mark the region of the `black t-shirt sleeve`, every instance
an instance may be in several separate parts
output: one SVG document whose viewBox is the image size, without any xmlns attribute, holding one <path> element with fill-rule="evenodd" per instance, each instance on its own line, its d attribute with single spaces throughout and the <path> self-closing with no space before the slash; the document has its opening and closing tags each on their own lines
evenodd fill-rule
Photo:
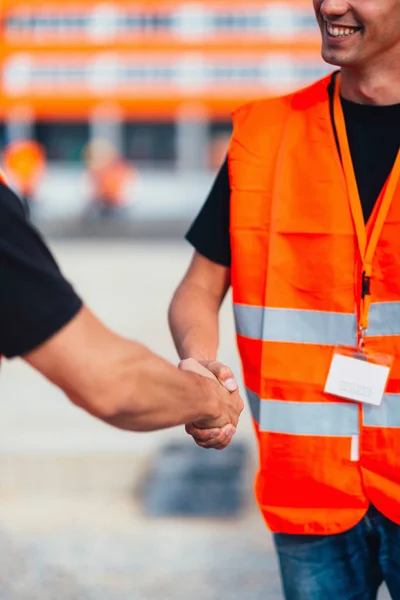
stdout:
<svg viewBox="0 0 400 600">
<path fill-rule="evenodd" d="M 230 267 L 231 263 L 230 226 L 230 188 L 227 158 L 221 168 L 217 176 L 207 199 L 201 210 L 187 234 L 186 238 L 194 247 L 198 252 L 210 260 L 223 266 Z"/>
<path fill-rule="evenodd" d="M 52 255 L 39 234 L 27 221 L 22 205 L 14 193 L 5 186 L 0 183 L 0 353 L 10 358 L 14 356 L 25 354 L 39 346 L 57 332 L 75 316 L 82 306 L 82 302 L 68 282 L 63 277 Z"/>
</svg>

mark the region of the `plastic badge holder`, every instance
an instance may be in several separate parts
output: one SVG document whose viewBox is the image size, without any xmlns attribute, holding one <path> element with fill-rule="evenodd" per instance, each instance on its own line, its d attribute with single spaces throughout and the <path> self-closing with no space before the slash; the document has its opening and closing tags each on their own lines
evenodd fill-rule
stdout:
<svg viewBox="0 0 400 600">
<path fill-rule="evenodd" d="M 375 406 L 379 406 L 382 400 L 393 363 L 394 358 L 389 355 L 372 351 L 364 348 L 341 348 L 335 348 L 324 391 L 335 396 Z"/>
</svg>

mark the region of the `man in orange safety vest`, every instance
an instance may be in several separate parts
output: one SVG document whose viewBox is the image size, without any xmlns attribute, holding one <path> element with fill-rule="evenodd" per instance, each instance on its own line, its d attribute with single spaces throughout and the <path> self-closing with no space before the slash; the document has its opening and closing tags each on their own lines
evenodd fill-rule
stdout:
<svg viewBox="0 0 400 600">
<path fill-rule="evenodd" d="M 281 97 L 251 102 L 234 112 L 234 129 L 227 157 L 205 204 L 186 237 L 195 248 L 194 258 L 172 301 L 169 314 L 172 333 L 181 358 L 193 357 L 213 372 L 229 391 L 238 388 L 232 370 L 216 361 L 218 342 L 218 310 L 231 285 L 238 346 L 258 444 L 260 464 L 255 489 L 260 511 L 275 537 L 286 600 L 373 600 L 385 581 L 394 600 L 400 599 L 400 157 L 400 4 L 398 0 L 314 0 L 313 4 L 322 35 L 322 58 L 341 69 L 300 91 Z M 232 439 L 218 430 L 201 430 L 188 422 L 186 429 L 201 446 L 224 448 Z"/>
</svg>

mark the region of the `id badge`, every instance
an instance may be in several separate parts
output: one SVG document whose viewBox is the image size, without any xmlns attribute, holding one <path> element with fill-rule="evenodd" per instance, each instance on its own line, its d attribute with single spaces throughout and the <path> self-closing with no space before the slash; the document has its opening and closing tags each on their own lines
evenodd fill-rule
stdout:
<svg viewBox="0 0 400 600">
<path fill-rule="evenodd" d="M 380 406 L 386 387 L 393 361 L 392 356 L 374 352 L 366 349 L 336 348 L 334 352 L 324 391 L 335 396 L 374 406 Z"/>
</svg>

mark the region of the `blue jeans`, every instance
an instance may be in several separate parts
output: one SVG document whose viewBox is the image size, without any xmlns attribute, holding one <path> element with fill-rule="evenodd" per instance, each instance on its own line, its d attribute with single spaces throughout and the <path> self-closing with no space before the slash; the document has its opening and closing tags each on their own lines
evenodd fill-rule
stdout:
<svg viewBox="0 0 400 600">
<path fill-rule="evenodd" d="M 349 531 L 335 535 L 306 535 L 274 534 L 279 559 L 284 592 L 286 600 L 376 600 L 379 587 L 385 581 L 393 600 L 400 600 L 400 527 L 385 517 L 372 506 L 363 520 Z"/>
</svg>

